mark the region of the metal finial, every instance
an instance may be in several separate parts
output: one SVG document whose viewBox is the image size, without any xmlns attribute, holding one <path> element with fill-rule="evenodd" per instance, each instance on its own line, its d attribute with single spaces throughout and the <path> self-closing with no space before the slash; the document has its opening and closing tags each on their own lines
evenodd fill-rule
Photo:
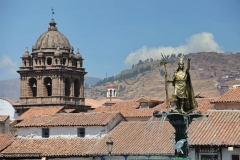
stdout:
<svg viewBox="0 0 240 160">
<path fill-rule="evenodd" d="M 55 14 L 54 11 L 53 7 L 51 10 L 52 10 L 52 20 L 53 18 L 53 14 Z"/>
</svg>

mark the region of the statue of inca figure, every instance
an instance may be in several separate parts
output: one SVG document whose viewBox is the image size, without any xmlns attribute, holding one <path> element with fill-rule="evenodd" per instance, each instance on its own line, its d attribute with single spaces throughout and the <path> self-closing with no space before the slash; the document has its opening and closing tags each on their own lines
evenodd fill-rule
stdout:
<svg viewBox="0 0 240 160">
<path fill-rule="evenodd" d="M 184 69 L 184 56 L 181 56 L 179 61 L 177 69 L 174 73 L 172 80 L 167 80 L 167 82 L 171 82 L 174 87 L 174 92 L 173 96 L 175 104 L 175 111 L 177 111 L 183 113 L 188 113 L 197 108 L 198 105 L 194 97 L 194 94 L 191 82 L 190 73 L 189 75 L 190 64 L 190 60 L 192 59 L 188 58 L 188 60 L 187 69 Z"/>
</svg>

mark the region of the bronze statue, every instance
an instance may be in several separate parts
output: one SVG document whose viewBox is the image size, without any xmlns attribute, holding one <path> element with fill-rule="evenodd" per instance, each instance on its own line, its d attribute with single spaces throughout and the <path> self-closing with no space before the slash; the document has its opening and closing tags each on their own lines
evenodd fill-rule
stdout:
<svg viewBox="0 0 240 160">
<path fill-rule="evenodd" d="M 174 101 L 173 101 L 175 105 L 173 111 L 176 111 L 182 113 L 188 113 L 192 111 L 197 108 L 198 105 L 194 97 L 193 86 L 192 88 L 191 80 L 189 72 L 190 68 L 190 63 L 191 59 L 189 57 L 188 60 L 187 69 L 184 69 L 184 61 L 183 57 L 185 56 L 181 56 L 179 59 L 179 61 L 177 69 L 174 73 L 172 80 L 168 80 L 165 76 L 166 83 L 169 82 L 174 86 L 174 93 L 173 95 Z M 167 87 L 166 90 L 167 92 Z M 168 108 L 168 103 L 167 106 Z"/>
</svg>

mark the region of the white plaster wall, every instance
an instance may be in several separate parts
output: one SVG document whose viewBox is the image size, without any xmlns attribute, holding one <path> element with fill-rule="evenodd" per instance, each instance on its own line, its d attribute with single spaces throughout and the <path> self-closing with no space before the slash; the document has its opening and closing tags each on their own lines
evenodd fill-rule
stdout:
<svg viewBox="0 0 240 160">
<path fill-rule="evenodd" d="M 77 137 L 77 128 L 85 128 L 85 132 L 86 136 L 84 137 L 99 137 L 99 134 L 100 132 L 105 130 L 105 127 L 103 126 L 77 126 L 71 127 L 72 126 L 68 127 L 50 127 L 49 134 L 50 134 L 50 138 L 52 138 L 56 136 L 69 137 L 69 136 L 73 137 Z M 28 137 L 37 138 L 41 138 L 42 136 L 42 128 L 45 128 L 43 127 L 30 127 L 28 128 L 19 128 L 18 131 L 18 136 Z M 102 135 L 104 135 L 105 131 Z"/>
<path fill-rule="evenodd" d="M 195 149 L 194 148 L 190 148 L 188 155 L 190 159 L 191 160 L 195 160 Z"/>
<path fill-rule="evenodd" d="M 15 110 L 12 105 L 12 104 L 8 102 L 8 101 L 1 98 L 0 99 L 0 115 L 8 115 L 10 116 L 10 120 L 13 120 L 17 118 L 18 116 L 15 112 Z"/>
<path fill-rule="evenodd" d="M 240 158 L 240 148 L 234 148 L 233 151 L 228 151 L 228 148 L 222 148 L 222 160 L 231 160 L 232 159 L 232 155 L 239 155 Z"/>
<path fill-rule="evenodd" d="M 42 136 L 42 128 L 33 127 L 31 128 L 19 128 L 18 131 L 18 136 L 28 136 L 33 135 L 38 136 Z"/>
</svg>

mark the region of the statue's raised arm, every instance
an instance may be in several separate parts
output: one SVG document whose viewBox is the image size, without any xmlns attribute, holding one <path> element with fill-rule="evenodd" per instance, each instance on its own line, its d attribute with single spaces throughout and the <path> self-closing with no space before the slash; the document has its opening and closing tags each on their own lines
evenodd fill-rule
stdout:
<svg viewBox="0 0 240 160">
<path fill-rule="evenodd" d="M 188 62 L 186 72 L 189 72 L 190 68 L 190 63 L 191 59 L 189 58 L 188 57 Z"/>
</svg>

